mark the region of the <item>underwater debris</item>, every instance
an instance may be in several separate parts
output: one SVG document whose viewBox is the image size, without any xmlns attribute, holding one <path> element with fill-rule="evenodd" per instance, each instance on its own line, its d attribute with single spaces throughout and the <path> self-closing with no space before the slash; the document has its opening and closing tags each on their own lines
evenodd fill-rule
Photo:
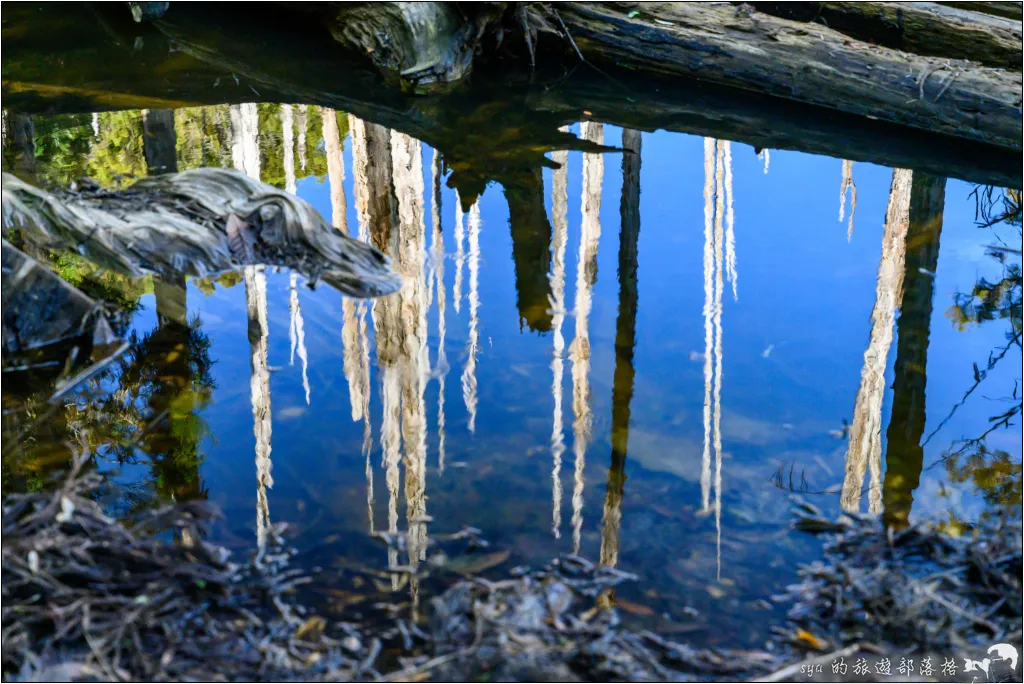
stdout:
<svg viewBox="0 0 1024 684">
<path fill-rule="evenodd" d="M 283 525 L 275 526 L 260 561 L 232 562 L 229 550 L 203 540 L 218 512 L 205 501 L 179 503 L 117 521 L 107 517 L 95 499 L 108 483 L 95 474 L 82 474 L 80 458 L 66 481 L 53 491 L 8 495 L 3 503 L 2 598 L 2 663 L 4 679 L 136 680 L 475 681 L 607 681 L 726 680 L 788 681 L 836 658 L 939 649 L 952 652 L 998 642 L 1020 643 L 1021 545 L 1019 527 L 999 522 L 958 538 L 922 524 L 889 534 L 872 515 L 844 515 L 839 522 L 826 521 L 811 504 L 802 504 L 796 515 L 798 528 L 829 531 L 823 560 L 800 569 L 802 581 L 780 599 L 792 604 L 787 623 L 765 650 L 700 649 L 621 624 L 614 589 L 636 576 L 568 554 L 539 569 L 518 566 L 495 580 L 470 574 L 433 599 L 424 619 L 410 619 L 402 605 L 381 604 L 388 614 L 356 623 L 326 620 L 301 604 L 296 589 L 313 581 L 301 569 L 288 567 L 292 552 L 282 546 Z M 431 542 L 461 540 L 483 548 L 477 529 L 467 528 L 452 535 L 437 535 Z M 385 544 L 405 545 L 404 534 L 380 536 Z M 377 575 L 423 573 L 424 569 L 392 568 Z"/>
<path fill-rule="evenodd" d="M 984 520 L 963 535 L 954 536 L 933 525 L 920 523 L 899 531 L 885 528 L 877 516 L 847 512 L 835 522 L 822 517 L 812 505 L 803 503 L 796 512 L 795 529 L 825 534 L 824 559 L 799 569 L 801 581 L 775 600 L 792 606 L 787 617 L 795 626 L 836 644 L 869 643 L 882 650 L 915 649 L 948 652 L 982 648 L 997 642 L 1022 643 L 1022 541 L 1020 521 L 1003 518 Z"/>
</svg>

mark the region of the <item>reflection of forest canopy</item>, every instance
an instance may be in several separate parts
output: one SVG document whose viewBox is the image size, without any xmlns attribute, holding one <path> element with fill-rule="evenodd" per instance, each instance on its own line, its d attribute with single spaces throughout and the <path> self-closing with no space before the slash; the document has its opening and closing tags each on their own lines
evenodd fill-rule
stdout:
<svg viewBox="0 0 1024 684">
<path fill-rule="evenodd" d="M 143 151 L 143 128 L 141 110 L 126 110 L 85 115 L 75 114 L 35 118 L 35 152 L 41 185 L 66 186 L 83 177 L 92 178 L 105 187 L 146 175 L 146 163 Z M 205 166 L 231 168 L 231 140 L 229 108 L 226 104 L 178 109 L 174 111 L 178 168 L 182 171 Z M 262 180 L 276 187 L 284 188 L 282 125 L 277 104 L 258 104 Z M 321 107 L 304 107 L 304 130 L 296 130 L 297 142 L 303 144 L 303 149 L 296 149 L 296 158 L 305 160 L 305 168 L 296 163 L 296 177 L 326 177 L 327 168 L 322 139 Z M 348 116 L 336 114 L 342 142 L 348 131 Z M 295 126 L 303 125 L 302 116 L 297 116 Z M 4 167 L 8 168 L 10 159 L 4 159 Z"/>
<path fill-rule="evenodd" d="M 76 449 L 119 464 L 139 462 L 140 452 L 151 466 L 150 485 L 159 500 L 195 498 L 202 495 L 198 470 L 202 459 L 198 444 L 210 433 L 205 422 L 196 412 L 209 401 L 214 386 L 209 350 L 211 343 L 196 319 L 186 326 L 167 321 L 143 336 L 133 330 L 127 337 L 129 350 L 62 403 L 54 406 L 46 402 L 45 392 L 17 401 L 5 396 L 3 478 L 5 486 L 21 481 L 30 488 L 39 488 L 49 476 L 65 469 Z M 14 449 L 8 449 L 8 440 L 18 439 Z"/>
<path fill-rule="evenodd" d="M 40 184 L 65 186 L 83 177 L 92 178 L 105 187 L 123 180 L 146 176 L 146 168 L 143 150 L 141 113 L 137 110 L 98 113 L 95 119 L 98 134 L 94 131 L 92 122 L 87 115 L 61 115 L 35 121 L 35 153 L 38 164 Z"/>
<path fill-rule="evenodd" d="M 50 476 L 64 469 L 78 450 L 118 464 L 145 461 L 151 468 L 145 487 L 132 487 L 130 506 L 144 505 L 153 496 L 162 501 L 206 496 L 199 477 L 202 458 L 199 444 L 210 432 L 197 411 L 208 402 L 213 390 L 209 341 L 195 320 L 188 323 L 161 316 L 156 329 L 144 334 L 129 329 L 132 317 L 139 309 L 142 295 L 155 294 L 153 277 L 133 279 L 99 268 L 73 251 L 37 254 L 63 279 L 106 305 L 116 333 L 127 337 L 128 351 L 58 405 L 48 404 L 45 388 L 32 397 L 5 397 L 3 481 L 18 488 L 40 488 Z M 33 139 L 38 184 L 65 187 L 88 176 L 104 187 L 116 186 L 147 175 L 142 114 L 140 110 L 36 118 Z M 230 109 L 227 105 L 178 109 L 174 113 L 175 149 L 179 171 L 207 166 L 232 167 Z M 327 177 L 320 107 L 295 107 L 295 176 Z M 262 181 L 284 188 L 284 143 L 278 104 L 258 105 Z M 238 272 L 193 281 L 198 290 L 209 296 L 217 286 L 230 287 L 243 280 Z M 348 115 L 331 112 L 337 119 L 341 140 L 348 134 Z M 4 169 L 10 168 L 17 150 L 4 148 Z"/>
</svg>

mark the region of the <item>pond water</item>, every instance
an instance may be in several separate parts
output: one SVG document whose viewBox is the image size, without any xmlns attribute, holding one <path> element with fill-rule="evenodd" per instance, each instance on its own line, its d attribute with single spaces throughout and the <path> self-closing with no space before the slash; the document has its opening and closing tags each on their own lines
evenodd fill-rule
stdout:
<svg viewBox="0 0 1024 684">
<path fill-rule="evenodd" d="M 285 521 L 300 564 L 319 568 L 310 591 L 330 614 L 350 619 L 375 601 L 410 602 L 410 587 L 351 587 L 346 567 L 424 564 L 436 571 L 417 591 L 420 604 L 453 578 L 425 537 L 477 526 L 492 546 L 467 562 L 484 575 L 574 552 L 639 576 L 617 592 L 628 621 L 711 646 L 759 645 L 787 608 L 764 602 L 796 579 L 797 566 L 817 556 L 818 541 L 789 529 L 793 491 L 835 516 L 843 509 L 880 513 L 895 527 L 927 518 L 960 532 L 992 511 L 1019 511 L 1021 495 L 1020 377 L 1020 217 L 982 228 L 975 185 L 914 172 L 668 132 L 642 132 L 584 121 L 569 132 L 625 151 L 552 153 L 560 169 L 544 168 L 513 189 L 492 182 L 478 197 L 458 197 L 436 150 L 408 135 L 316 105 L 262 103 L 184 108 L 147 113 L 150 122 L 171 121 L 172 161 L 179 171 L 202 166 L 234 167 L 296 194 L 349 234 L 385 247 L 406 284 L 400 294 L 356 301 L 285 270 L 253 269 L 216 278 L 132 280 L 99 270 L 74 252 L 50 253 L 50 265 L 62 278 L 118 308 L 117 329 L 131 343 L 125 355 L 50 408 L 48 386 L 4 392 L 4 491 L 44 487 L 81 451 L 125 488 L 107 503 L 117 513 L 193 498 L 209 499 L 224 511 L 210 538 L 246 555 L 273 525 Z M 154 167 L 139 109 L 34 117 L 34 165 L 7 155 L 4 163 L 44 185 L 63 186 L 86 174 L 106 185 L 128 184 Z M 392 555 L 369 532 L 409 532 L 409 549 Z"/>
</svg>

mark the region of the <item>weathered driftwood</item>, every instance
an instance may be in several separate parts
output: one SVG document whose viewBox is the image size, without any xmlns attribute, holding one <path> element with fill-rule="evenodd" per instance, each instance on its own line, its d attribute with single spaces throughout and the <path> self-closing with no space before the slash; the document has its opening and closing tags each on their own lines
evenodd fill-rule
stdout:
<svg viewBox="0 0 1024 684">
<path fill-rule="evenodd" d="M 340 44 L 366 55 L 379 67 L 406 82 L 419 86 L 448 83 L 460 80 L 470 72 L 475 52 L 485 31 L 502 17 L 506 3 L 484 2 L 467 5 L 443 2 L 354 2 L 338 4 L 328 23 L 332 35 Z"/>
<path fill-rule="evenodd" d="M 572 3 L 536 10 L 552 31 L 569 34 L 585 59 L 596 64 L 620 64 L 642 72 L 700 79 L 918 128 L 1019 150 L 1021 146 L 1022 72 L 981 68 L 947 59 L 914 55 L 854 41 L 829 28 L 781 19 L 747 7 L 706 3 Z"/>
<path fill-rule="evenodd" d="M 822 25 L 857 40 L 920 55 L 975 62 L 988 66 L 1016 70 L 1021 68 L 1022 27 L 1020 19 L 1014 20 L 928 2 L 750 2 L 756 10 L 785 19 Z"/>
<path fill-rule="evenodd" d="M 23 239 L 43 248 L 76 248 L 98 264 L 136 277 L 146 274 L 208 276 L 256 264 L 287 266 L 304 274 L 312 283 L 321 280 L 349 296 L 372 297 L 395 292 L 401 281 L 389 270 L 387 258 L 371 247 L 341 234 L 327 223 L 312 206 L 302 200 L 232 170 L 200 169 L 181 173 L 147 178 L 124 190 L 110 192 L 89 188 L 59 196 L 33 187 L 6 173 L 3 177 L 3 230 L 17 230 Z"/>
</svg>

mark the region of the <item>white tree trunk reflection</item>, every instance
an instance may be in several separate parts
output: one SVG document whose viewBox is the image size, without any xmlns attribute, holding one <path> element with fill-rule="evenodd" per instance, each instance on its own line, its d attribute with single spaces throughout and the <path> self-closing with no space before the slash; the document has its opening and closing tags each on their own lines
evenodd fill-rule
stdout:
<svg viewBox="0 0 1024 684">
<path fill-rule="evenodd" d="M 583 519 L 586 450 L 590 440 L 592 427 L 589 378 L 590 363 L 589 316 L 592 304 L 592 291 L 597 275 L 597 254 L 601 230 L 600 219 L 601 195 L 603 184 L 604 160 L 600 153 L 583 153 L 582 219 L 576 281 L 575 308 L 575 334 L 569 355 L 572 366 L 574 422 L 574 486 L 572 498 L 573 553 L 579 553 Z M 580 137 L 599 144 L 603 144 L 603 124 L 594 122 L 582 122 Z"/>
<path fill-rule="evenodd" d="M 561 471 L 563 455 L 565 451 L 562 404 L 565 343 L 562 328 L 565 316 L 565 261 L 568 227 L 567 207 L 568 197 L 568 175 L 567 171 L 568 155 L 567 151 L 559 151 L 552 154 L 552 160 L 561 166 L 553 172 L 552 207 L 554 231 L 552 241 L 552 268 L 550 277 L 552 294 L 551 308 L 552 312 L 553 345 L 552 370 L 553 418 L 551 438 L 552 468 L 552 529 L 555 539 L 560 538 L 562 495 Z"/>
<path fill-rule="evenodd" d="M 895 311 L 901 306 L 907 233 L 909 219 L 912 171 L 904 169 L 894 169 L 892 178 L 876 286 L 876 299 L 871 316 L 872 325 L 854 410 L 841 499 L 843 510 L 859 511 L 865 470 L 870 470 L 868 509 L 870 513 L 880 513 L 882 506 L 881 477 L 881 435 L 882 403 L 885 391 L 885 369 L 894 334 Z"/>
</svg>

